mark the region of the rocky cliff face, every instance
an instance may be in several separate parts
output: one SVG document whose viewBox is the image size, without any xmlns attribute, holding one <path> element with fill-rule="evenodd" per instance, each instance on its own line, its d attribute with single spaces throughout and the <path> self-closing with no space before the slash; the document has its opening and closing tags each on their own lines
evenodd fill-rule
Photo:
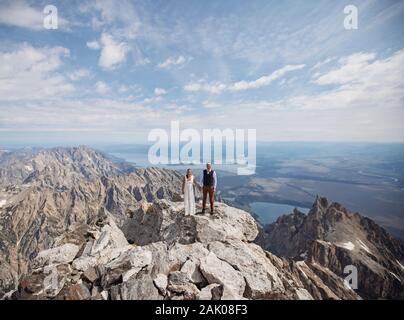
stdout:
<svg viewBox="0 0 404 320">
<path fill-rule="evenodd" d="M 109 212 L 118 224 L 122 224 L 140 205 L 141 201 L 152 201 L 156 199 L 169 199 L 178 198 L 180 194 L 180 174 L 174 171 L 153 168 L 137 170 L 128 174 L 121 171 L 116 165 L 94 150 L 84 147 L 77 148 L 59 148 L 34 152 L 17 152 L 14 158 L 11 154 L 5 154 L 0 162 L 3 171 L 0 188 L 0 295 L 15 286 L 20 275 L 27 272 L 28 263 L 40 251 L 53 247 L 59 237 L 68 235 L 69 230 L 86 229 L 95 223 L 104 212 Z M 74 241 L 84 241 L 82 238 Z"/>
<path fill-rule="evenodd" d="M 6 185 L 10 184 L 15 185 L 34 183 L 61 189 L 69 187 L 84 180 L 93 180 L 103 176 L 115 176 L 123 170 L 110 161 L 102 154 L 90 148 L 83 146 L 72 148 L 34 149 L 24 149 L 11 152 L 0 155 L 0 185 Z"/>
<path fill-rule="evenodd" d="M 185 216 L 182 203 L 161 200 L 143 205 L 132 217 L 144 232 L 133 236 L 130 245 L 123 233 L 110 216 L 106 215 L 91 230 L 81 234 L 87 240 L 80 245 L 62 240 L 49 250 L 41 251 L 32 261 L 30 273 L 21 280 L 18 291 L 14 293 L 14 297 L 29 299 L 74 299 L 78 298 L 89 299 L 237 299 L 282 298 L 287 299 L 312 298 L 297 277 L 282 267 L 288 263 L 270 254 L 252 242 L 258 233 L 257 226 L 254 220 L 248 213 L 219 203 L 215 219 L 207 215 Z"/>
<path fill-rule="evenodd" d="M 377 298 L 398 299 L 404 298 L 404 248 L 400 242 L 389 235 L 386 231 L 371 220 L 356 213 L 351 213 L 337 203 L 330 203 L 325 199 L 318 196 L 310 212 L 306 215 L 296 210 L 292 214 L 280 217 L 276 222 L 266 226 L 257 241 L 266 249 L 283 256 L 289 257 L 301 264 L 307 265 L 323 279 L 327 279 L 330 275 L 345 278 L 344 267 L 352 265 L 357 268 L 358 276 L 358 288 L 356 292 L 363 298 L 373 299 Z"/>
<path fill-rule="evenodd" d="M 94 150 L 85 147 L 21 152 L 14 157 L 8 153 L 0 155 L 1 180 L 0 205 L 0 295 L 7 299 L 356 299 L 371 297 L 400 297 L 402 278 L 403 251 L 401 245 L 371 221 L 358 215 L 351 215 L 338 205 L 330 205 L 323 199 L 317 199 L 312 211 L 307 217 L 299 212 L 279 219 L 277 226 L 269 226 L 260 235 L 255 220 L 246 212 L 219 202 L 215 216 L 205 215 L 185 216 L 180 194 L 181 176 L 178 172 L 156 168 L 140 169 L 128 173 Z M 357 264 L 360 272 L 365 270 L 377 286 L 355 291 L 344 284 L 341 269 L 347 263 Z M 350 240 L 356 248 L 351 250 L 346 238 L 354 235 L 358 241 Z M 361 234 L 356 228 L 360 224 Z M 352 254 L 358 250 L 358 256 Z"/>
</svg>

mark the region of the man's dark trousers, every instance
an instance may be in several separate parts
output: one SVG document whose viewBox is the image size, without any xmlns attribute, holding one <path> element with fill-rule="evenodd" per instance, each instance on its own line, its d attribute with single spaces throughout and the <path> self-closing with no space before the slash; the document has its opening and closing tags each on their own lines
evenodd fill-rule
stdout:
<svg viewBox="0 0 404 320">
<path fill-rule="evenodd" d="M 212 213 L 214 209 L 214 187 L 212 186 L 203 186 L 203 211 L 204 211 L 206 207 L 207 195 L 209 195 L 209 198 L 211 211 Z"/>
</svg>

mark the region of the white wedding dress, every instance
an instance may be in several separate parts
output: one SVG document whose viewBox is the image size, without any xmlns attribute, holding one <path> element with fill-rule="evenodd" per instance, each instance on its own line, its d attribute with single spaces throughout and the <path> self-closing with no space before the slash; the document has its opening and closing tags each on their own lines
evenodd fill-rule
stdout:
<svg viewBox="0 0 404 320">
<path fill-rule="evenodd" d="M 184 190 L 184 197 L 185 215 L 194 215 L 195 213 L 195 205 L 194 184 L 194 176 L 193 176 L 189 179 L 186 178 L 188 177 L 184 177 L 185 181 Z"/>
</svg>

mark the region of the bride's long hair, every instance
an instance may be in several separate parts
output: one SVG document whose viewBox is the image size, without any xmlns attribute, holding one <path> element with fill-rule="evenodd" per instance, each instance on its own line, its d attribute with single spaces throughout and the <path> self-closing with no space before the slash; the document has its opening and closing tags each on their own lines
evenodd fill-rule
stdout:
<svg viewBox="0 0 404 320">
<path fill-rule="evenodd" d="M 189 167 L 186 171 L 186 177 L 188 178 L 192 176 L 193 174 L 192 173 L 192 169 L 190 168 Z"/>
</svg>

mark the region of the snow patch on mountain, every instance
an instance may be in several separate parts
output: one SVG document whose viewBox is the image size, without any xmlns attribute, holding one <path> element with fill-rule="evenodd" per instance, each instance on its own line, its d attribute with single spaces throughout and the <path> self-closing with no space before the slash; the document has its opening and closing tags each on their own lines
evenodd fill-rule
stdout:
<svg viewBox="0 0 404 320">
<path fill-rule="evenodd" d="M 367 252 L 367 253 L 371 254 L 371 252 L 367 245 L 362 241 L 359 239 L 358 238 L 358 242 L 361 248 Z"/>
<path fill-rule="evenodd" d="M 336 243 L 335 245 L 346 249 L 351 251 L 354 250 L 355 246 L 351 241 L 347 241 L 349 242 L 340 243 Z"/>
</svg>

